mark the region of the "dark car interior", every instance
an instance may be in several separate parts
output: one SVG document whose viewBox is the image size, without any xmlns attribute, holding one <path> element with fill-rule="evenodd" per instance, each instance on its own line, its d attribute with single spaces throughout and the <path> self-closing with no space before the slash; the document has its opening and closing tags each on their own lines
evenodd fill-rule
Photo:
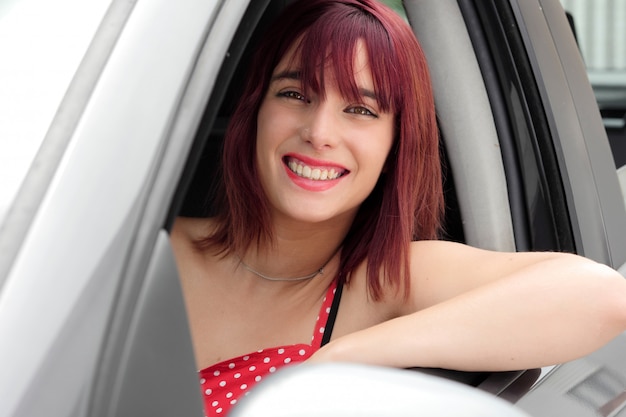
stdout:
<svg viewBox="0 0 626 417">
<path fill-rule="evenodd" d="M 616 167 L 619 168 L 626 166 L 626 87 L 620 89 L 614 88 L 610 89 L 599 87 L 594 88 L 600 107 L 610 145 L 614 156 Z"/>
<path fill-rule="evenodd" d="M 610 145 L 613 152 L 616 167 L 620 168 L 626 166 L 626 90 L 624 93 L 624 99 L 621 105 L 625 107 L 620 108 L 616 106 L 614 107 L 607 104 L 605 108 L 601 109 L 601 113 L 605 121 L 605 125 Z M 598 92 L 598 96 L 603 93 Z"/>
</svg>

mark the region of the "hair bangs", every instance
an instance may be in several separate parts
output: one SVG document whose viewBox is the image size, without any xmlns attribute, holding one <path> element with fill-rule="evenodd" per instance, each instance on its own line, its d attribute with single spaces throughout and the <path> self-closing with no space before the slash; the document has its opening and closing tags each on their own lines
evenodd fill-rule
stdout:
<svg viewBox="0 0 626 417">
<path fill-rule="evenodd" d="M 370 16 L 349 6 L 342 9 L 331 9 L 323 18 L 319 19 L 304 32 L 295 48 L 294 61 L 290 65 L 300 73 L 303 91 L 306 96 L 311 92 L 325 98 L 325 88 L 328 77 L 332 79 L 341 94 L 349 100 L 358 102 L 362 100 L 362 92 L 355 79 L 355 59 L 360 40 L 365 50 L 368 61 L 368 68 L 372 76 L 377 104 L 383 112 L 390 112 L 399 107 L 397 101 L 400 92 L 393 91 L 393 86 L 397 84 L 392 82 L 396 77 L 391 72 L 397 66 L 389 63 L 389 58 L 395 56 L 390 40 L 380 22 Z"/>
</svg>

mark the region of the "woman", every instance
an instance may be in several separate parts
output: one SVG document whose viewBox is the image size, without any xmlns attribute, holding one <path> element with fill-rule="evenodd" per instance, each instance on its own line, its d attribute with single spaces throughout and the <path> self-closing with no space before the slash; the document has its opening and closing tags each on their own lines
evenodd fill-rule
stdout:
<svg viewBox="0 0 626 417">
<path fill-rule="evenodd" d="M 521 369 L 566 361 L 595 350 L 626 328 L 626 283 L 614 270 L 574 255 L 550 253 L 496 253 L 436 240 L 443 205 L 434 106 L 425 59 L 409 27 L 389 9 L 371 0 L 303 0 L 288 8 L 259 46 L 249 81 L 231 121 L 225 140 L 220 215 L 209 219 L 179 218 L 171 234 L 186 298 L 207 415 L 223 415 L 254 384 L 283 365 L 305 361 L 351 361 L 397 367 L 430 367 L 489 371 Z"/>
</svg>

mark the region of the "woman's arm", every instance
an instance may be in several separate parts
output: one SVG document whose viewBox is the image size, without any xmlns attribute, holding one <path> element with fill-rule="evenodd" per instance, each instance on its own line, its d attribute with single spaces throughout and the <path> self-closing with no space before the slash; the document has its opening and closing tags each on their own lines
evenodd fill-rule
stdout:
<svg viewBox="0 0 626 417">
<path fill-rule="evenodd" d="M 626 280 L 612 269 L 578 256 L 552 253 L 501 254 L 441 242 L 433 245 L 418 245 L 414 248 L 413 277 L 411 297 L 400 305 L 400 317 L 337 339 L 319 351 L 311 360 L 351 361 L 398 367 L 436 367 L 463 370 L 490 371 L 524 369 L 564 362 L 584 355 L 602 346 L 626 328 Z"/>
</svg>

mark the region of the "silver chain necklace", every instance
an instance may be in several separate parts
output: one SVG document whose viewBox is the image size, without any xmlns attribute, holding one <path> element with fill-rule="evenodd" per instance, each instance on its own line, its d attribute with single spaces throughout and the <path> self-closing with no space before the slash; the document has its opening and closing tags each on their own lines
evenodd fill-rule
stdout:
<svg viewBox="0 0 626 417">
<path fill-rule="evenodd" d="M 334 257 L 335 253 L 333 254 L 324 265 L 314 272 L 308 275 L 299 277 L 294 277 L 284 278 L 274 277 L 268 276 L 257 271 L 248 265 L 238 256 L 237 257 L 240 263 L 245 269 L 262 278 L 269 281 L 301 281 L 311 279 L 319 275 L 324 275 L 324 269 L 333 257 Z"/>
</svg>

